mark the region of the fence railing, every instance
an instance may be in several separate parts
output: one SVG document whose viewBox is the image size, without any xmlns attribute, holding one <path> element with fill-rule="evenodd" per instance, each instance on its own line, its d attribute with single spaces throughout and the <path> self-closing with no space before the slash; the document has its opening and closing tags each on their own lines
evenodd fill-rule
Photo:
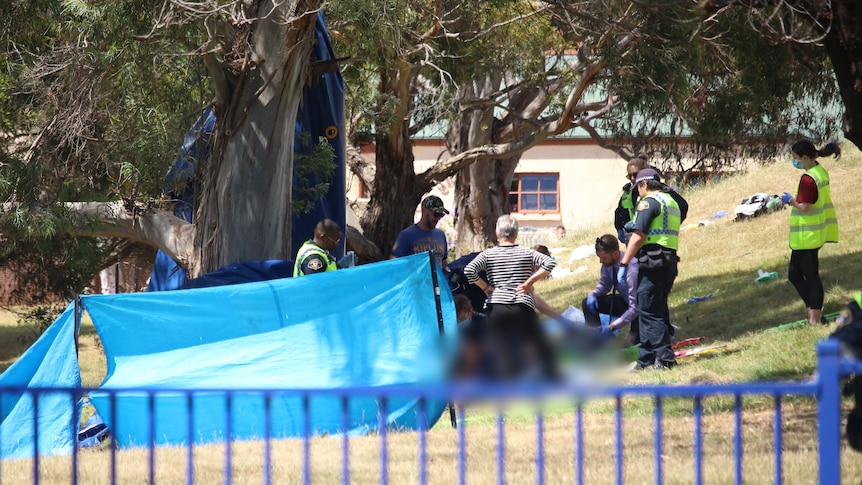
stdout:
<svg viewBox="0 0 862 485">
<path fill-rule="evenodd" d="M 109 402 L 131 393 L 148 396 L 151 403 L 159 394 L 184 395 L 187 401 L 186 412 L 192 414 L 194 396 L 220 394 L 226 396 L 227 423 L 231 422 L 231 401 L 250 394 L 264 399 L 268 411 L 270 402 L 288 395 L 302 400 L 303 433 L 292 441 L 301 456 L 294 471 L 294 480 L 304 484 L 314 483 L 312 446 L 330 445 L 339 463 L 336 481 L 343 483 L 390 483 L 392 460 L 401 460 L 390 442 L 395 436 L 409 432 L 416 445 L 414 469 L 408 474 L 414 483 L 441 483 L 441 477 L 429 472 L 429 460 L 452 459 L 454 482 L 468 484 L 468 430 L 476 427 L 466 419 L 470 403 L 483 403 L 496 410 L 490 439 L 487 432 L 470 440 L 475 447 L 477 440 L 494 441 L 494 463 L 481 463 L 482 470 L 494 470 L 495 480 L 484 474 L 482 482 L 506 483 L 509 465 L 518 461 L 506 443 L 507 419 L 502 406 L 496 407 L 494 403 L 519 401 L 538 402 L 562 398 L 570 401 L 574 419 L 571 458 L 564 463 L 547 460 L 545 413 L 537 410 L 530 428 L 534 430 L 534 447 L 519 452 L 533 454 L 530 481 L 540 484 L 549 483 L 587 483 L 585 451 L 585 404 L 595 400 L 607 400 L 612 407 L 613 477 L 606 477 L 593 483 L 625 483 L 627 445 L 623 437 L 624 408 L 630 399 L 653 401 L 652 470 L 657 485 L 667 481 L 664 438 L 665 404 L 680 399 L 690 399 L 692 432 L 690 483 L 704 484 L 704 400 L 723 396 L 732 415 L 732 482 L 739 484 L 752 482 L 743 477 L 744 444 L 742 424 L 743 400 L 755 395 L 772 401 L 772 482 L 781 484 L 788 480 L 783 455 L 785 449 L 783 401 L 796 395 L 816 400 L 817 478 L 822 485 L 841 483 L 841 378 L 862 371 L 862 363 L 841 358 L 837 343 L 828 340 L 817 345 L 817 375 L 805 382 L 623 386 L 574 384 L 547 385 L 531 384 L 509 385 L 454 384 L 429 386 L 396 386 L 377 388 L 266 390 L 235 390 L 221 389 L 171 390 L 151 389 L 98 390 L 109 395 Z M 318 437 L 311 428 L 312 398 L 335 398 L 342 403 L 344 429 L 348 429 L 349 400 L 374 398 L 379 405 L 373 438 L 358 438 L 350 432 Z M 237 481 L 237 476 L 247 472 L 234 469 L 235 451 L 229 423 L 223 441 L 222 483 L 278 483 L 271 471 L 285 457 L 274 454 L 271 423 L 265 420 L 260 438 L 260 463 L 249 476 Z M 102 476 L 107 483 L 130 482 L 124 460 L 122 481 L 118 474 L 118 454 L 130 452 L 107 445 L 95 452 L 73 449 L 67 473 L 52 472 L 50 483 L 89 483 L 90 479 L 82 477 L 81 455 L 99 454 L 108 464 Z M 442 430 L 454 437 L 454 450 L 429 449 L 429 428 L 436 416 L 428 416 L 426 403 L 437 400 L 458 403 L 458 428 Z M 390 401 L 407 397 L 419 400 L 416 430 L 402 433 L 387 428 Z M 146 476 L 134 476 L 133 483 L 157 483 L 157 456 L 162 457 L 153 417 L 154 405 L 150 405 L 149 442 L 137 451 L 136 460 L 145 462 Z M 185 467 L 171 481 L 199 482 L 194 457 L 202 445 L 196 444 L 193 416 L 188 416 L 187 445 L 171 451 L 185 455 Z M 358 463 L 351 453 L 351 442 L 359 439 L 380 441 L 376 454 L 380 467 L 371 479 L 367 473 L 368 463 L 362 463 L 364 472 L 355 472 L 352 466 Z M 12 470 L 29 475 L 33 484 L 45 479 L 44 461 L 60 459 L 34 456 L 29 460 L 7 460 L 0 463 L 0 481 Z M 23 393 L 34 397 L 36 416 L 41 395 L 66 394 L 71 406 L 92 389 L 0 388 L 0 397 Z M 69 433 L 78 440 L 78 422 L 68 424 Z M 436 427 L 449 428 L 446 415 Z M 38 425 L 33 427 L 38 450 Z M 115 421 L 117 412 L 111 412 L 109 421 Z M 110 429 L 117 423 L 107 422 Z"/>
</svg>

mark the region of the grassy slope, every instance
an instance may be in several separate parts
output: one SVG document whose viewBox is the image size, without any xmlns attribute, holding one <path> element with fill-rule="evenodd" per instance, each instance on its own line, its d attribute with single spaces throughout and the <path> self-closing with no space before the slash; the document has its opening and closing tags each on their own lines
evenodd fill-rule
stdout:
<svg viewBox="0 0 862 485">
<path fill-rule="evenodd" d="M 790 251 L 787 246 L 788 209 L 745 222 L 731 222 L 733 210 L 742 199 L 756 192 L 780 193 L 793 190 L 801 173 L 785 161 L 764 166 L 756 166 L 741 175 L 685 192 L 691 208 L 686 224 L 708 219 L 719 211 L 727 211 L 728 217 L 714 220 L 714 224 L 685 231 L 681 234 L 680 273 L 670 299 L 672 320 L 680 327 L 678 338 L 705 336 L 708 342 L 727 342 L 730 350 L 720 355 L 690 361 L 675 372 L 658 375 L 638 374 L 633 380 L 696 381 L 740 381 L 802 378 L 811 374 L 815 366 L 814 343 L 829 334 L 829 329 L 807 327 L 772 333 L 762 333 L 765 329 L 805 317 L 805 309 L 786 277 Z M 846 155 L 840 160 L 822 160 L 832 177 L 832 190 L 841 228 L 841 243 L 829 245 L 821 251 L 821 272 L 827 292 L 825 313 L 839 311 L 854 292 L 862 286 L 862 274 L 853 269 L 862 265 L 862 256 L 856 250 L 862 237 L 859 230 L 862 208 L 853 198 L 862 188 L 862 183 L 856 175 L 862 165 L 862 153 L 845 146 Z M 588 270 L 575 275 L 540 283 L 539 290 L 554 307 L 579 306 L 582 298 L 595 284 L 599 267 L 598 261 L 593 257 L 571 263 L 571 270 L 586 265 Z M 0 367 L 8 367 L 29 344 L 21 335 L 32 335 L 34 329 L 18 325 L 11 314 L 0 311 Z M 104 375 L 104 358 L 91 326 L 85 325 L 81 344 L 81 363 L 85 385 L 97 386 Z M 569 247 L 592 245 L 596 236 L 613 230 L 609 213 L 607 226 L 582 229 L 565 241 Z M 763 284 L 754 284 L 758 269 L 779 272 L 779 280 Z M 713 295 L 709 300 L 693 304 L 686 303 L 690 298 Z M 566 266 L 566 254 L 559 260 Z"/>
<path fill-rule="evenodd" d="M 756 192 L 776 193 L 793 192 L 801 174 L 787 160 L 764 166 L 754 166 L 744 174 L 684 192 L 691 206 L 686 224 L 710 219 L 717 212 L 726 211 L 729 216 L 711 220 L 715 223 L 684 231 L 680 239 L 680 273 L 670 298 L 672 322 L 682 328 L 677 333 L 678 338 L 705 336 L 710 343 L 728 342 L 729 351 L 717 356 L 692 360 L 675 372 L 631 377 L 635 380 L 692 381 L 740 381 L 802 378 L 811 374 L 815 367 L 814 343 L 828 335 L 830 329 L 806 327 L 779 332 L 762 332 L 768 328 L 807 317 L 804 306 L 786 276 L 790 252 L 787 245 L 789 210 L 780 211 L 743 222 L 732 222 L 733 209 L 744 198 Z M 827 245 L 820 253 L 821 276 L 826 290 L 825 314 L 840 311 L 856 290 L 862 289 L 862 274 L 855 269 L 862 265 L 862 256 L 857 252 L 862 234 L 859 230 L 862 208 L 855 199 L 862 186 L 858 176 L 862 155 L 855 149 L 845 146 L 846 153 L 840 160 L 826 159 L 821 161 L 830 173 L 832 194 L 838 215 L 841 234 L 841 243 Z M 555 307 L 579 306 L 582 298 L 595 284 L 599 269 L 596 257 L 570 263 L 571 270 L 586 265 L 587 270 L 578 274 L 542 283 L 538 290 Z M 579 231 L 565 241 L 570 246 L 592 245 L 598 235 L 614 232 L 608 213 L 608 225 Z M 754 284 L 758 269 L 778 272 L 779 280 Z M 708 300 L 688 305 L 689 298 L 714 295 Z M 560 259 L 565 265 L 565 253 Z"/>
</svg>

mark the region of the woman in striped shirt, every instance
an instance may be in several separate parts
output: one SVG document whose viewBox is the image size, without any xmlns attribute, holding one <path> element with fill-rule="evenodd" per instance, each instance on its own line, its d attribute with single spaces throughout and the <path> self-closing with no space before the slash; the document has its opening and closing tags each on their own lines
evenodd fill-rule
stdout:
<svg viewBox="0 0 862 485">
<path fill-rule="evenodd" d="M 515 244 L 518 233 L 518 221 L 511 215 L 499 216 L 496 226 L 497 245 L 482 252 L 464 268 L 464 272 L 469 282 L 476 285 L 488 295 L 487 312 L 492 343 L 498 351 L 498 367 L 501 377 L 519 377 L 527 368 L 527 355 L 533 352 L 537 353 L 545 378 L 557 378 L 556 365 L 552 350 L 540 328 L 533 296 L 533 285 L 548 276 L 557 263 L 552 258 L 529 248 Z M 484 270 L 488 281 L 480 279 L 478 273 Z"/>
</svg>

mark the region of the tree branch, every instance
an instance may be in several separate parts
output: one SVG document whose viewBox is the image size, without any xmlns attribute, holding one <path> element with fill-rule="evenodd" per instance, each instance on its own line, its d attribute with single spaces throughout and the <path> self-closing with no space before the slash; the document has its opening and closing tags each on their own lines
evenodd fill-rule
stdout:
<svg viewBox="0 0 862 485">
<path fill-rule="evenodd" d="M 149 207 L 125 203 L 121 200 L 113 202 L 75 202 L 65 203 L 64 207 L 72 214 L 72 222 L 65 234 L 72 236 L 119 238 L 137 241 L 159 248 L 185 268 L 197 260 L 194 239 L 194 225 L 179 218 L 168 212 Z M 14 204 L 4 204 L 1 211 L 6 212 L 13 209 Z"/>
</svg>

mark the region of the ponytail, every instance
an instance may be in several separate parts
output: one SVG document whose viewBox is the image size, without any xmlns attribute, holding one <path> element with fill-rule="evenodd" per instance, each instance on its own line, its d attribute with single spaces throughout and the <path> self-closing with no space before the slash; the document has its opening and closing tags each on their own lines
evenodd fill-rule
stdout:
<svg viewBox="0 0 862 485">
<path fill-rule="evenodd" d="M 841 155 L 841 150 L 839 145 L 837 141 L 831 141 L 824 146 L 824 147 L 817 151 L 817 155 L 821 157 L 823 156 L 834 155 L 834 158 L 838 159 Z"/>
<path fill-rule="evenodd" d="M 811 158 L 815 158 L 824 156 L 833 155 L 837 158 L 839 158 L 841 153 L 840 146 L 835 140 L 828 143 L 822 148 L 819 151 L 810 140 L 802 139 L 793 144 L 791 151 L 796 154 L 803 156 L 807 156 Z"/>
</svg>

